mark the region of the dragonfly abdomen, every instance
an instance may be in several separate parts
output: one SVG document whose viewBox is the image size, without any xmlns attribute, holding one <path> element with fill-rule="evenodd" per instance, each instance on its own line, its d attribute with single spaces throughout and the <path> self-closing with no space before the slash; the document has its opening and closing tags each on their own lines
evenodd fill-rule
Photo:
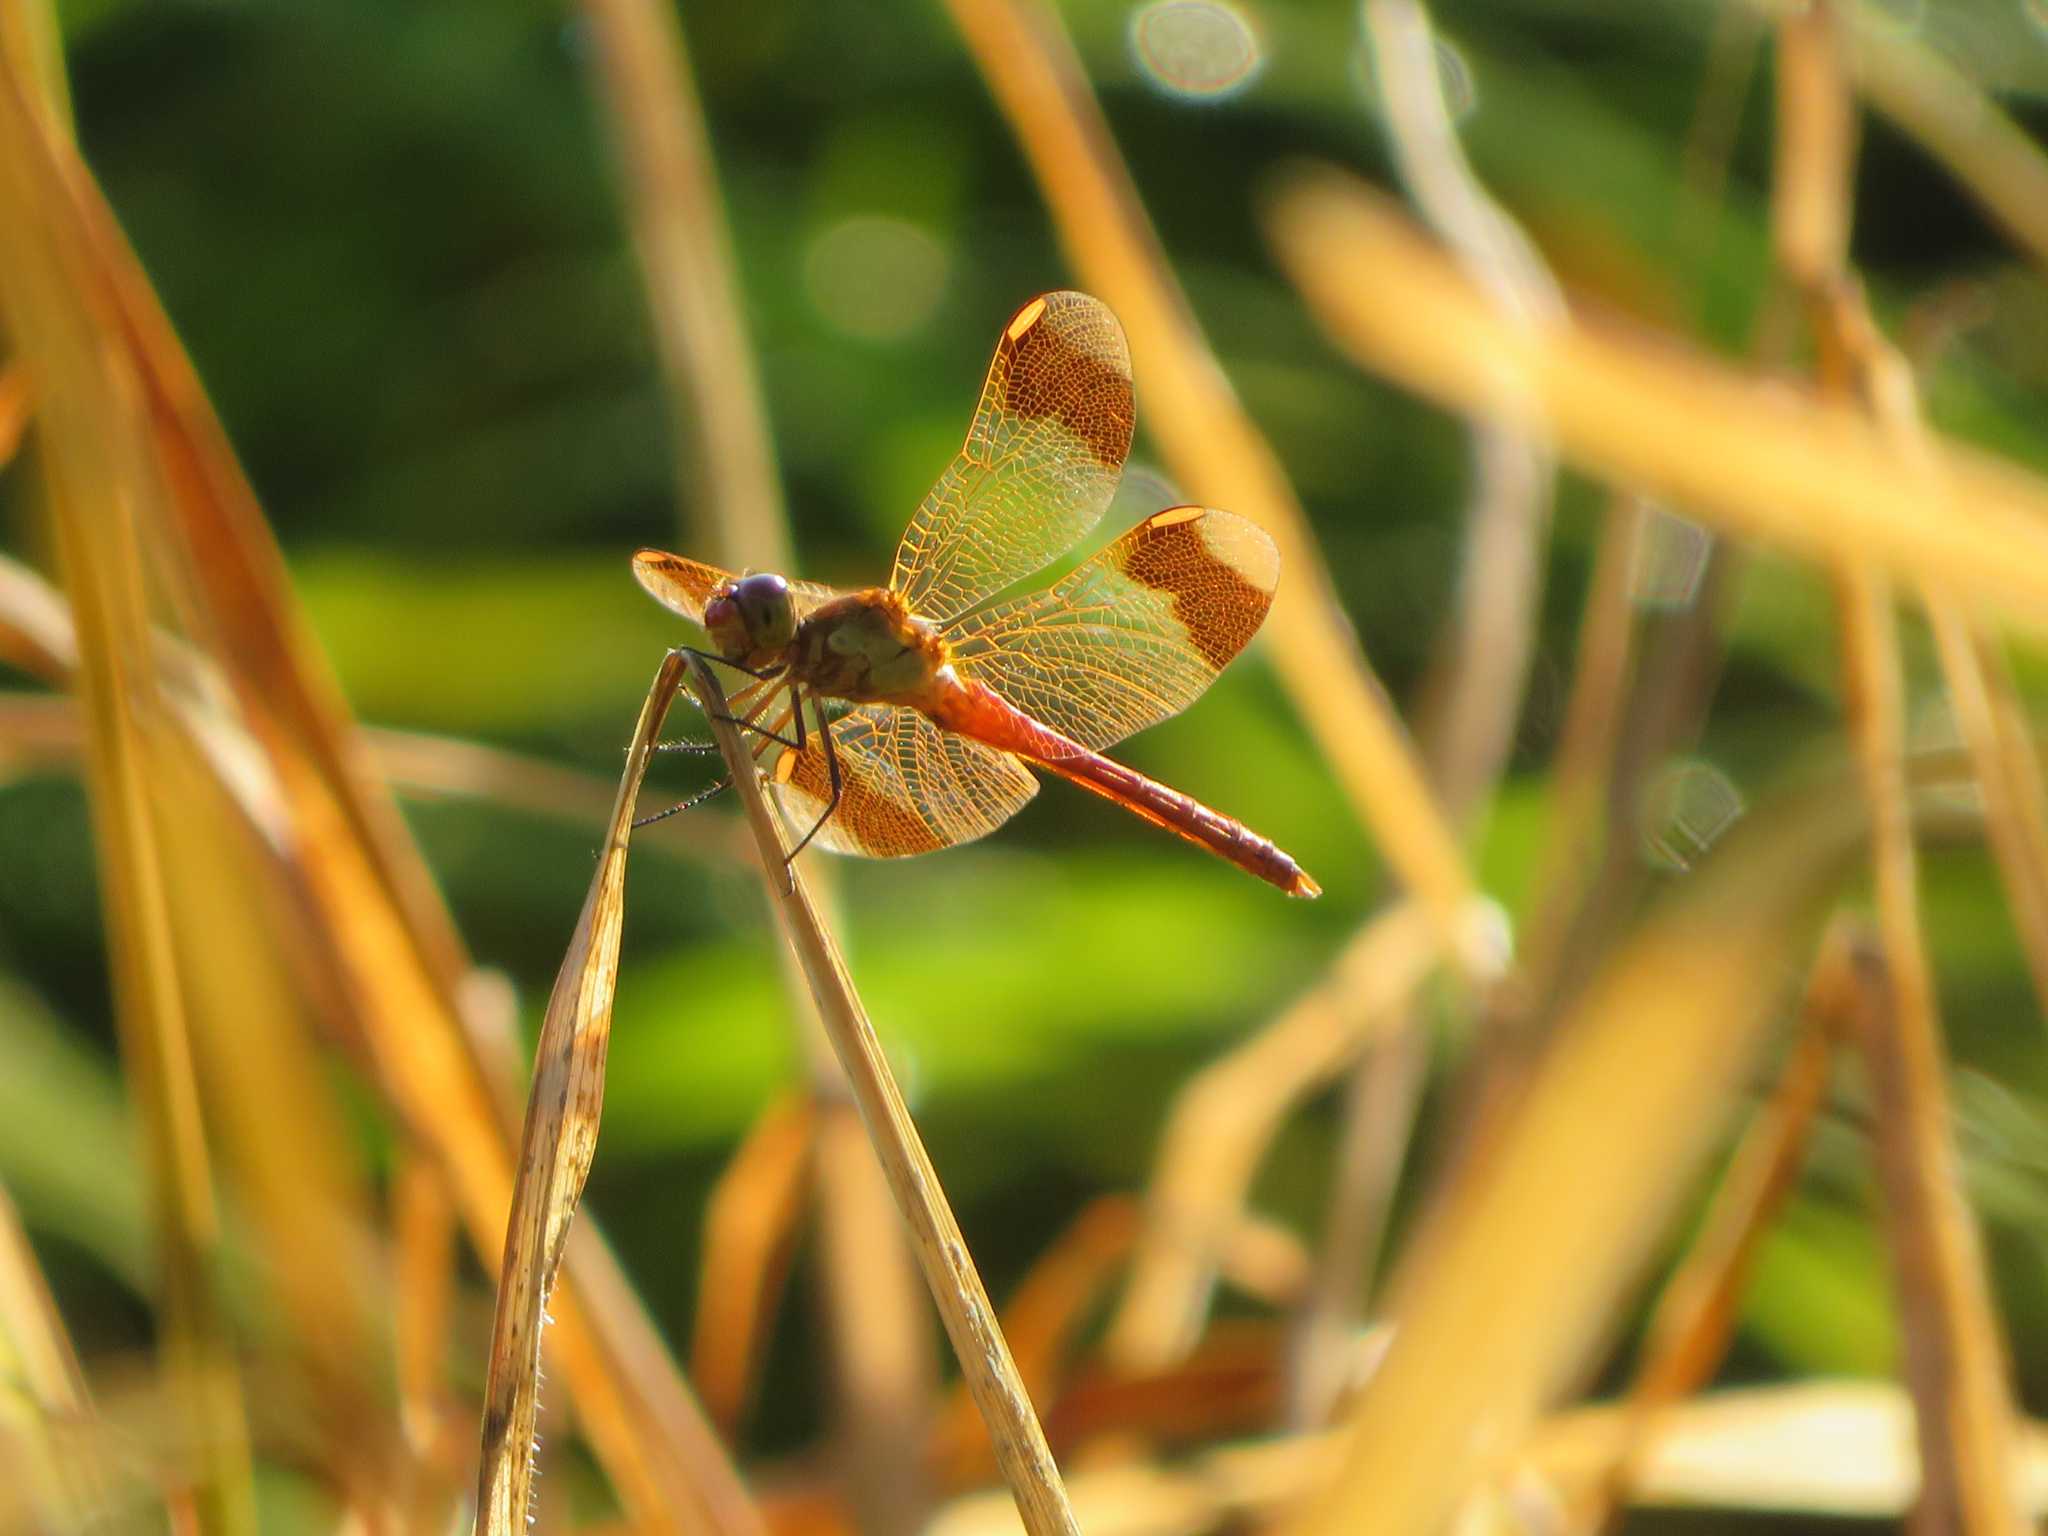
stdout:
<svg viewBox="0 0 2048 1536">
<path fill-rule="evenodd" d="M 949 668 L 930 713 L 940 724 L 991 746 L 1017 754 L 1195 844 L 1294 896 L 1313 897 L 1321 889 L 1286 852 L 1239 822 L 1127 766 L 1083 746 L 1019 710 L 984 684 L 951 676 Z"/>
</svg>

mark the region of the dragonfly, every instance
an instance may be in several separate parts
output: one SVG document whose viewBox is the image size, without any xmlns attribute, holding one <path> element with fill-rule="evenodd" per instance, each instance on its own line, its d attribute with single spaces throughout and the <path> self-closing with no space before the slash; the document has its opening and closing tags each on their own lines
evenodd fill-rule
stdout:
<svg viewBox="0 0 2048 1536">
<path fill-rule="evenodd" d="M 1120 479 L 1135 425 L 1130 357 L 1119 322 L 1101 301 L 1067 290 L 1031 299 L 1002 330 L 964 446 L 924 499 L 901 539 L 888 585 L 847 591 L 763 571 L 737 574 L 660 549 L 640 549 L 632 570 L 649 595 L 705 630 L 715 650 L 701 653 L 745 675 L 727 703 L 791 826 L 810 825 L 787 858 L 811 845 L 881 859 L 924 853 L 982 838 L 1016 814 L 1037 793 L 1036 767 L 1100 796 L 1296 897 L 1316 897 L 1321 888 L 1290 856 L 1240 822 L 1107 756 L 1102 750 L 1189 707 L 1261 626 L 1276 588 L 1280 557 L 1270 535 L 1245 517 L 1198 506 L 1176 506 L 1149 517 L 1051 585 L 1017 598 L 1003 594 L 1066 553 L 1100 522 Z"/>
</svg>

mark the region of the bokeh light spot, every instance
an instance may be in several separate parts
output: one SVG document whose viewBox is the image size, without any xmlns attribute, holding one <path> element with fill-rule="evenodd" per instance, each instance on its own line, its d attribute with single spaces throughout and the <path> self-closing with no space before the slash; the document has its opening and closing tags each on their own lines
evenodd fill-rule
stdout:
<svg viewBox="0 0 2048 1536">
<path fill-rule="evenodd" d="M 1637 546 L 1631 582 L 1634 601 L 1640 609 L 1685 610 L 1696 599 L 1712 549 L 1712 536 L 1699 525 L 1663 507 L 1651 505 Z"/>
<path fill-rule="evenodd" d="M 840 332 L 866 341 L 887 342 L 905 338 L 930 320 L 942 296 L 952 261 L 946 246 L 926 228 L 900 219 L 862 214 L 832 224 L 810 242 L 803 263 L 806 291 L 819 313 Z"/>
<path fill-rule="evenodd" d="M 1149 79 L 1171 94 L 1190 99 L 1213 100 L 1242 89 L 1263 62 L 1259 41 L 1246 17 L 1218 0 L 1157 0 L 1134 13 L 1130 29 L 1131 47 L 1136 63 Z"/>
<path fill-rule="evenodd" d="M 1711 763 L 1697 759 L 1678 759 L 1667 764 L 1648 787 L 1644 803 L 1644 840 L 1646 857 L 1659 868 L 1684 873 L 1745 813 L 1747 801 L 1727 775 Z"/>
</svg>

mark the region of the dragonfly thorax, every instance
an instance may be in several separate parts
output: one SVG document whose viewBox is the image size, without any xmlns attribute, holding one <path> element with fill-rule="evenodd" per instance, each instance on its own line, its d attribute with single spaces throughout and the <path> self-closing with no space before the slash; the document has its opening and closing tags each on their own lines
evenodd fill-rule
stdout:
<svg viewBox="0 0 2048 1536">
<path fill-rule="evenodd" d="M 846 595 L 814 610 L 801 625 L 791 661 L 793 672 L 814 692 L 855 702 L 883 702 L 922 705 L 929 701 L 933 678 L 949 659 L 946 643 L 933 624 L 909 612 L 898 593 L 874 587 Z"/>
</svg>

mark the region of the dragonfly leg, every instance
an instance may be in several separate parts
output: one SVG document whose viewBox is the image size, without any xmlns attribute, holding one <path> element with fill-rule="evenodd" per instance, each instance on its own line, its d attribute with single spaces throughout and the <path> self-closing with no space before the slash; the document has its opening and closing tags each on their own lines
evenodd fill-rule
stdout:
<svg viewBox="0 0 2048 1536">
<path fill-rule="evenodd" d="M 823 742 L 830 787 L 830 797 L 824 810 L 801 840 L 786 856 L 786 864 L 794 860 L 808 845 L 836 811 L 842 799 L 844 784 L 830 723 L 821 717 L 818 729 Z M 799 705 L 798 716 L 800 735 L 802 717 Z"/>
<path fill-rule="evenodd" d="M 772 741 L 794 751 L 801 751 L 804 747 L 800 713 L 797 739 L 792 740 L 759 723 L 754 719 L 730 715 L 717 715 L 710 718 L 731 724 L 740 730 L 753 732 L 768 741 Z"/>
<path fill-rule="evenodd" d="M 743 727 L 751 725 L 774 695 L 770 693 L 756 698 L 768 680 L 764 679 L 747 685 L 728 697 L 731 713 L 720 717 Z M 681 740 L 670 742 L 658 742 L 652 750 L 659 752 L 678 752 L 696 754 L 710 754 L 720 750 L 715 743 Z"/>
<path fill-rule="evenodd" d="M 731 785 L 730 776 L 718 780 L 667 809 L 649 816 L 637 819 L 632 823 L 635 829 L 643 828 L 686 811 L 711 798 Z"/>
<path fill-rule="evenodd" d="M 775 666 L 764 669 L 754 669 L 732 660 L 718 653 L 691 646 L 683 646 L 675 649 L 681 652 L 744 674 L 760 681 L 771 681 L 782 675 L 786 668 L 781 666 Z"/>
</svg>

